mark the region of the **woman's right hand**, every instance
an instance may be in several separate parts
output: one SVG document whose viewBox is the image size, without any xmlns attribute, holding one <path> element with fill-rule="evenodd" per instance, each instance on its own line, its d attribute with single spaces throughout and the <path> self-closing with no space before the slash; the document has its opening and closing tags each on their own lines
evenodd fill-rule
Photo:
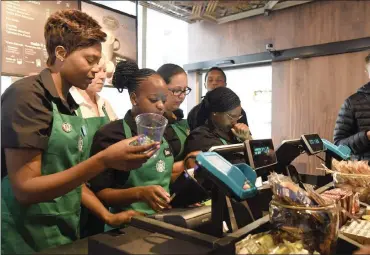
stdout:
<svg viewBox="0 0 370 255">
<path fill-rule="evenodd" d="M 129 170 L 140 168 L 148 159 L 152 157 L 155 152 L 160 148 L 160 143 L 158 142 L 147 145 L 143 145 L 135 146 L 130 144 L 138 139 L 138 135 L 129 139 L 125 139 L 110 146 L 106 149 L 99 153 L 101 157 L 102 162 L 106 168 L 111 168 L 124 171 L 131 171 Z"/>
<path fill-rule="evenodd" d="M 132 217 L 137 216 L 144 216 L 144 214 L 133 210 L 127 210 L 129 211 L 124 211 L 114 214 L 110 213 L 106 220 L 106 223 L 111 226 L 114 227 L 119 227 L 123 224 L 129 223 L 130 222 Z"/>
<path fill-rule="evenodd" d="M 139 194 L 139 200 L 140 200 L 147 203 L 154 211 L 160 211 L 164 209 L 168 209 L 172 207 L 169 205 L 170 201 L 170 196 L 161 186 L 157 185 L 151 185 L 149 186 L 144 186 L 140 187 Z"/>
</svg>

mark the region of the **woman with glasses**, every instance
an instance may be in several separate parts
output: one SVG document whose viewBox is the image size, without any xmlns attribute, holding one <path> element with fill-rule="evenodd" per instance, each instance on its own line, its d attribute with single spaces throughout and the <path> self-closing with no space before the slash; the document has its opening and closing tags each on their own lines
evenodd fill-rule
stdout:
<svg viewBox="0 0 370 255">
<path fill-rule="evenodd" d="M 243 123 L 238 123 L 238 120 L 242 118 L 242 113 L 241 102 L 238 96 L 230 89 L 226 87 L 219 87 L 207 93 L 202 102 L 198 113 L 206 118 L 206 123 L 203 125 L 193 130 L 188 137 L 185 144 L 185 154 L 194 151 L 208 151 L 211 147 L 215 146 L 240 143 L 252 139 L 248 126 Z M 244 161 L 244 157 L 240 158 L 227 158 L 234 163 Z"/>
<path fill-rule="evenodd" d="M 164 116 L 168 119 L 169 123 L 168 127 L 166 131 L 167 136 L 166 137 L 172 149 L 175 156 L 175 161 L 183 160 L 185 155 L 184 152 L 184 147 L 185 141 L 190 131 L 187 121 L 184 117 L 183 111 L 180 109 L 180 105 L 182 104 L 186 97 L 191 91 L 188 85 L 187 75 L 183 68 L 177 65 L 173 64 L 164 64 L 158 69 L 157 73 L 163 78 L 167 85 L 169 92 L 165 106 L 165 111 Z"/>
</svg>

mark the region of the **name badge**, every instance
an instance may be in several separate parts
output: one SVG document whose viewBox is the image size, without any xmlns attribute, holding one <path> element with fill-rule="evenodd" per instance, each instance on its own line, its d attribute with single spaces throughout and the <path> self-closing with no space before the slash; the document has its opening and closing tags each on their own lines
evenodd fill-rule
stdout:
<svg viewBox="0 0 370 255">
<path fill-rule="evenodd" d="M 164 149 L 164 153 L 165 157 L 173 156 L 172 155 L 172 153 L 170 149 L 169 148 L 165 148 L 167 149 Z"/>
<path fill-rule="evenodd" d="M 82 135 L 85 136 L 87 135 L 87 130 L 84 124 L 81 128 Z"/>
</svg>

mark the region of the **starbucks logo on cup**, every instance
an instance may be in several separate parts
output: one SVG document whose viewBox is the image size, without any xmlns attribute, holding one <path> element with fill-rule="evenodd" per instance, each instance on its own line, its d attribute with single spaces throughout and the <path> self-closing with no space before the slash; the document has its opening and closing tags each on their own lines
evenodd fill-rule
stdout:
<svg viewBox="0 0 370 255">
<path fill-rule="evenodd" d="M 158 173 L 159 172 L 161 173 L 165 171 L 165 162 L 163 160 L 159 160 L 156 165 L 156 169 Z"/>
</svg>

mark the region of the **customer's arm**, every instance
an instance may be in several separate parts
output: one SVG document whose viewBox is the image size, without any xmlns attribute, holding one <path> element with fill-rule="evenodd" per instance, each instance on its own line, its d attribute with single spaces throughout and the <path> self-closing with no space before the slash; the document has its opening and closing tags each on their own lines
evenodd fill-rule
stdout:
<svg viewBox="0 0 370 255">
<path fill-rule="evenodd" d="M 362 131 L 358 132 L 357 127 L 355 116 L 351 107 L 349 100 L 347 99 L 342 106 L 340 110 L 337 118 L 335 127 L 334 132 L 334 143 L 337 145 L 346 145 L 350 147 L 353 153 L 358 154 L 370 150 L 369 130 Z"/>
</svg>

